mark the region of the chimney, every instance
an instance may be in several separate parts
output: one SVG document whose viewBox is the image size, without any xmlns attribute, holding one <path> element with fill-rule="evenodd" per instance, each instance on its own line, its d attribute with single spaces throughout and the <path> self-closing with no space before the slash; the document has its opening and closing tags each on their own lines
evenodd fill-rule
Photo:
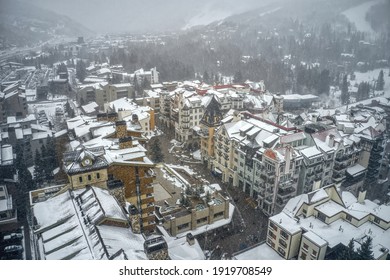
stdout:
<svg viewBox="0 0 390 280">
<path fill-rule="evenodd" d="M 119 140 L 119 149 L 124 149 L 131 148 L 133 147 L 132 138 L 131 136 L 127 137 L 121 138 Z"/>
<path fill-rule="evenodd" d="M 334 147 L 334 142 L 335 136 L 332 134 L 330 134 L 329 137 L 329 142 L 328 143 L 329 147 Z"/>
<path fill-rule="evenodd" d="M 360 191 L 359 190 L 358 198 L 358 202 L 362 204 L 362 202 L 363 204 L 366 196 L 366 190 L 362 191 L 364 190 Z"/>
<path fill-rule="evenodd" d="M 116 137 L 120 139 L 121 138 L 123 138 L 127 136 L 127 126 L 125 121 L 116 121 Z"/>
<path fill-rule="evenodd" d="M 190 246 L 194 245 L 195 244 L 195 240 L 194 236 L 190 233 L 189 232 L 186 236 L 186 240 Z"/>
</svg>

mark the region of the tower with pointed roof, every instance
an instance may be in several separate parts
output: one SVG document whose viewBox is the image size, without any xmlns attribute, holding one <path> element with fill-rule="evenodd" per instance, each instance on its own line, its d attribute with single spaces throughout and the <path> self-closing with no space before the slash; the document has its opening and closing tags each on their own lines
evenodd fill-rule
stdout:
<svg viewBox="0 0 390 280">
<path fill-rule="evenodd" d="M 215 129 L 221 125 L 221 121 L 223 116 L 221 109 L 221 105 L 214 94 L 205 107 L 205 111 L 200 123 L 201 129 L 199 133 L 201 138 L 200 144 L 201 148 L 201 156 L 203 161 L 209 165 L 211 164 L 211 160 L 214 156 L 214 137 Z"/>
</svg>

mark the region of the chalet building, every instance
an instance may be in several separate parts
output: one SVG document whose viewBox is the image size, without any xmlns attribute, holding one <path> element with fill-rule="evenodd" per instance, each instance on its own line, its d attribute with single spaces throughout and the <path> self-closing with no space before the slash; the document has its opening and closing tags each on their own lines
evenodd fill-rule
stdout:
<svg viewBox="0 0 390 280">
<path fill-rule="evenodd" d="M 282 257 L 286 259 L 315 260 L 334 259 L 339 251 L 347 247 L 351 239 L 353 239 L 355 251 L 368 237 L 372 237 L 372 247 L 374 259 L 387 259 L 390 246 L 390 206 L 379 205 L 365 198 L 366 191 L 360 192 L 358 198 L 348 191 L 339 192 L 333 184 L 316 190 L 312 192 L 295 197 L 289 200 L 282 212 L 273 216 L 269 219 L 266 243 Z"/>
<path fill-rule="evenodd" d="M 215 137 L 214 139 L 215 130 L 222 124 L 221 119 L 222 121 L 223 115 L 221 109 L 221 105 L 214 96 L 213 96 L 205 108 L 205 111 L 202 118 L 200 122 L 200 130 L 197 132 L 200 137 L 200 148 L 202 161 L 209 167 L 214 158 L 214 153 Z"/>
<path fill-rule="evenodd" d="M 152 232 L 155 230 L 154 209 L 153 183 L 155 176 L 153 169 L 154 165 L 146 156 L 146 150 L 139 144 L 137 139 L 141 139 L 140 133 L 127 130 L 126 122 L 122 121 L 117 121 L 115 127 L 115 131 L 111 131 L 109 134 L 96 138 L 84 143 L 84 148 L 69 152 L 64 154 L 64 165 L 69 178 L 71 188 L 83 188 L 87 185 L 94 185 L 106 188 L 107 184 L 107 179 L 111 177 L 123 182 L 123 190 L 118 193 L 117 199 L 126 210 L 131 217 L 133 232 Z"/>
</svg>

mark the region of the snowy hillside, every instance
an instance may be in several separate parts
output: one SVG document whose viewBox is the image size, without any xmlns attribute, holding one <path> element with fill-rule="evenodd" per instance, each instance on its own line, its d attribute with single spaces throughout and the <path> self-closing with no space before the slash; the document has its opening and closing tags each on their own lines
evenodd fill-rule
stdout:
<svg viewBox="0 0 390 280">
<path fill-rule="evenodd" d="M 381 0 L 374 0 L 359 5 L 351 8 L 347 10 L 342 13 L 344 15 L 348 18 L 348 20 L 354 24 L 355 24 L 356 29 L 362 32 L 373 33 L 375 32 L 370 25 L 366 20 L 366 14 L 372 6 L 373 6 L 385 1 Z"/>
</svg>

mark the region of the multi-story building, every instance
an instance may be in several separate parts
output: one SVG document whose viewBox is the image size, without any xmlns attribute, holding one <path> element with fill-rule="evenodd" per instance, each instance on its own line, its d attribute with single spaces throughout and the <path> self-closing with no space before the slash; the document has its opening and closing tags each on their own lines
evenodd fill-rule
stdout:
<svg viewBox="0 0 390 280">
<path fill-rule="evenodd" d="M 102 110 L 104 109 L 104 104 L 125 97 L 130 98 L 134 98 L 134 91 L 133 87 L 130 83 L 116 84 L 111 84 L 107 82 L 99 82 L 101 83 L 85 84 L 79 86 L 77 94 L 77 101 L 82 105 L 87 104 L 91 102 L 95 102 L 99 105 L 99 109 Z"/>
<path fill-rule="evenodd" d="M 377 204 L 365 198 L 366 191 L 360 192 L 358 198 L 348 191 L 339 192 L 333 184 L 296 197 L 291 199 L 280 214 L 269 217 L 268 230 L 266 243 L 281 256 L 286 259 L 318 260 L 327 259 L 335 259 L 339 251 L 347 247 L 352 239 L 356 251 L 368 237 L 372 237 L 372 249 L 374 259 L 386 259 L 390 248 L 390 206 Z"/>
<path fill-rule="evenodd" d="M 204 113 L 204 108 L 201 97 L 194 94 L 190 92 L 186 92 L 181 90 L 178 93 L 175 98 L 178 99 L 174 102 L 178 105 L 177 108 L 177 120 L 175 123 L 175 139 L 179 141 L 184 142 L 191 146 L 195 143 L 198 143 L 198 137 L 194 130 L 194 127 L 198 127 Z"/>
<path fill-rule="evenodd" d="M 215 159 L 211 167 L 215 174 L 220 174 L 223 181 L 232 185 L 237 186 L 258 202 L 258 207 L 264 211 L 268 216 L 278 210 L 278 208 L 283 207 L 288 198 L 295 196 L 297 192 L 298 179 L 301 161 L 301 156 L 293 147 L 289 145 L 282 147 L 279 145 L 281 136 L 289 135 L 296 132 L 295 129 L 291 129 L 285 128 L 253 116 L 249 114 L 245 114 L 247 118 L 239 121 L 224 124 L 216 131 L 215 142 Z"/>
<path fill-rule="evenodd" d="M 213 96 L 205 108 L 205 112 L 201 120 L 200 125 L 200 130 L 197 132 L 200 137 L 200 148 L 202 161 L 209 166 L 214 158 L 214 146 L 215 140 L 214 136 L 216 128 L 218 128 L 222 123 L 222 116 L 221 105 L 214 96 Z"/>
<path fill-rule="evenodd" d="M 7 118 L 11 116 L 21 118 L 25 118 L 28 113 L 27 102 L 25 94 L 21 88 L 21 81 L 17 82 L 14 82 L 10 84 L 2 84 L 0 92 L 0 123 L 6 122 Z"/>
<path fill-rule="evenodd" d="M 308 147 L 304 149 L 300 150 L 300 153 L 303 157 L 301 171 L 299 179 L 299 189 L 298 193 L 307 193 L 311 191 L 316 188 L 320 187 L 323 183 L 322 179 L 324 172 L 324 168 L 325 162 L 323 153 L 316 148 L 318 147 L 312 146 L 313 147 Z"/>
<path fill-rule="evenodd" d="M 135 126 L 135 123 L 138 122 L 141 130 L 145 132 L 153 132 L 155 129 L 155 114 L 154 109 L 148 106 L 140 106 L 135 103 L 130 99 L 126 97 L 123 97 L 108 103 L 104 104 L 104 111 L 108 113 L 118 113 L 118 120 L 133 121 Z"/>
<path fill-rule="evenodd" d="M 70 184 L 74 184 L 74 188 L 84 187 L 92 184 L 96 186 L 105 187 L 107 179 L 111 177 L 115 179 L 123 182 L 123 190 L 121 194 L 118 194 L 118 200 L 128 213 L 131 223 L 134 232 L 143 232 L 147 233 L 155 231 L 154 210 L 153 182 L 156 176 L 153 171 L 154 163 L 149 160 L 146 155 L 146 150 L 139 144 L 139 140 L 142 140 L 141 132 L 128 129 L 127 125 L 125 121 L 116 121 L 114 131 L 111 124 L 110 128 L 106 126 L 100 127 L 108 133 L 98 133 L 99 136 L 84 143 L 83 148 L 64 154 L 64 161 Z M 73 172 L 75 166 L 77 169 Z"/>
</svg>

